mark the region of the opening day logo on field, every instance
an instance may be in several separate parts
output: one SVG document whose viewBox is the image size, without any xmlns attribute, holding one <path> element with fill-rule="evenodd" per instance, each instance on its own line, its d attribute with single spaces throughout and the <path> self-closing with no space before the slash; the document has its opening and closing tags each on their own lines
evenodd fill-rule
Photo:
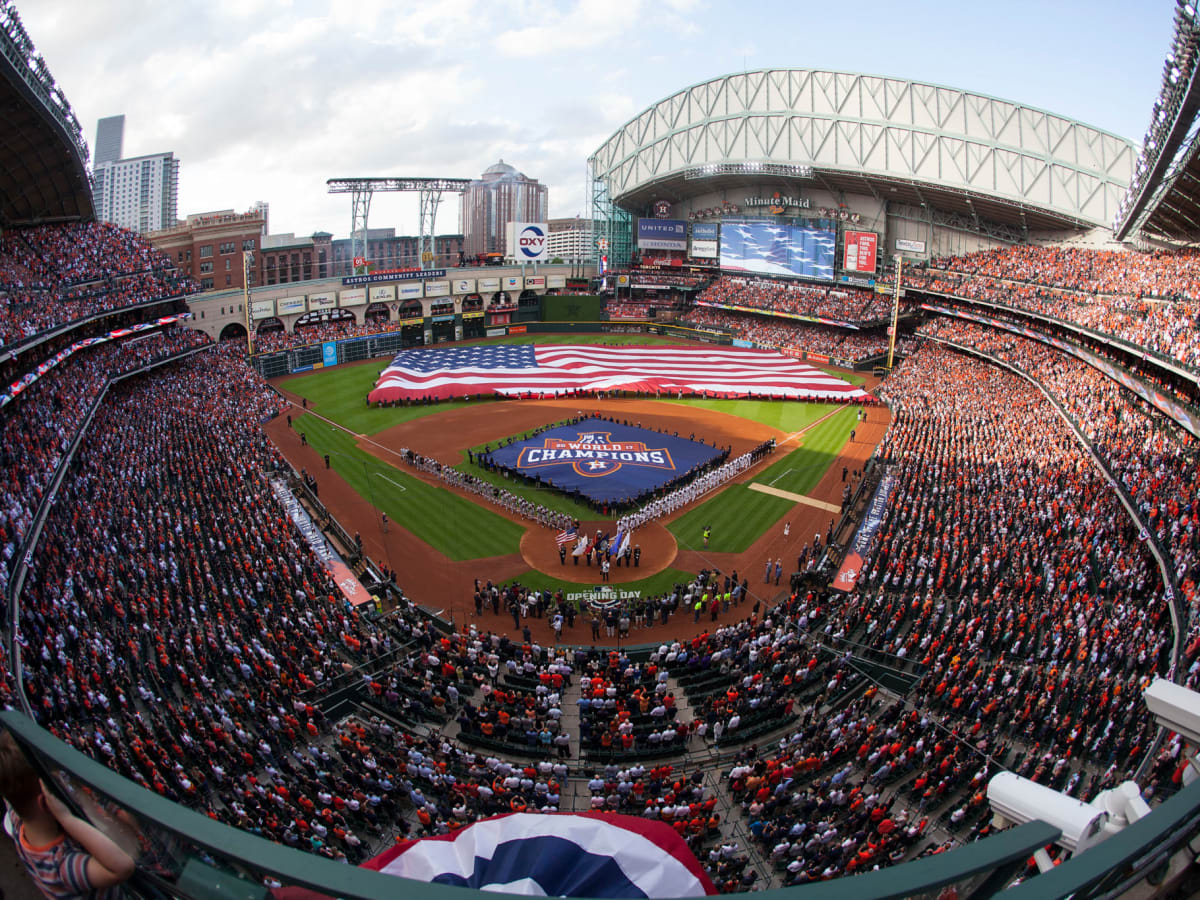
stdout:
<svg viewBox="0 0 1200 900">
<path fill-rule="evenodd" d="M 675 465 L 667 448 L 651 449 L 642 441 L 612 441 L 610 432 L 579 432 L 577 440 L 571 441 L 558 438 L 544 438 L 542 447 L 524 447 L 517 460 L 517 468 L 535 468 L 568 464 L 579 474 L 588 478 L 607 476 L 617 471 L 624 465 L 658 469 L 675 470 Z"/>
</svg>

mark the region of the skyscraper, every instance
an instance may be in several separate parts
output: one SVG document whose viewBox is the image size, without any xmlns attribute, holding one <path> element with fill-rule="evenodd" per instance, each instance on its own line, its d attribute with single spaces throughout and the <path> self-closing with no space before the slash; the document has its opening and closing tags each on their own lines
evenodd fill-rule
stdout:
<svg viewBox="0 0 1200 900">
<path fill-rule="evenodd" d="M 176 225 L 179 163 L 170 151 L 125 159 L 121 157 L 123 146 L 124 115 L 99 119 L 93 174 L 93 197 L 97 218 L 143 234 Z"/>
<path fill-rule="evenodd" d="M 548 188 L 501 161 L 485 170 L 480 179 L 472 182 L 462 196 L 462 219 L 464 230 L 464 251 L 469 258 L 487 252 L 506 252 L 506 225 L 510 222 L 546 222 L 548 206 Z"/>
<path fill-rule="evenodd" d="M 103 163 L 117 161 L 122 157 L 125 116 L 120 115 L 103 118 L 98 121 L 96 139 L 94 147 L 94 164 L 98 166 Z"/>
</svg>

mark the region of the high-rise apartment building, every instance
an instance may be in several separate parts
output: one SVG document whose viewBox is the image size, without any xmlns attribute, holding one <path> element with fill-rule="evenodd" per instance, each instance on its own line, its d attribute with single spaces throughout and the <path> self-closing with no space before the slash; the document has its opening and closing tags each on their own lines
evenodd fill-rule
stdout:
<svg viewBox="0 0 1200 900">
<path fill-rule="evenodd" d="M 93 199 L 97 217 L 137 232 L 144 233 L 172 227 L 176 224 L 177 210 L 179 161 L 169 152 L 122 159 L 124 115 L 103 119 L 98 123 L 96 157 L 93 172 Z"/>
<path fill-rule="evenodd" d="M 94 149 L 94 164 L 98 166 L 102 163 L 118 161 L 121 157 L 123 150 L 123 136 L 125 117 L 123 114 L 99 119 L 97 127 L 97 134 Z"/>
<path fill-rule="evenodd" d="M 509 222 L 546 222 L 548 207 L 548 188 L 501 161 L 485 170 L 480 179 L 472 182 L 462 196 L 462 219 L 464 230 L 464 251 L 469 258 L 488 252 L 506 253 L 506 227 Z"/>
</svg>

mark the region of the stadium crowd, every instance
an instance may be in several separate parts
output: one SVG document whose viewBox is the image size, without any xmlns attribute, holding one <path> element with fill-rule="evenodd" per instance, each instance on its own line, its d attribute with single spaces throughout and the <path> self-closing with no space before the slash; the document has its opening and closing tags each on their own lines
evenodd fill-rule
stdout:
<svg viewBox="0 0 1200 900">
<path fill-rule="evenodd" d="M 1036 341 L 969 322 L 940 317 L 922 327 L 924 333 L 972 347 L 1004 361 L 1034 378 L 1063 406 L 1128 492 L 1152 534 L 1169 555 L 1189 622 L 1186 645 L 1190 684 L 1200 683 L 1200 664 L 1192 666 L 1200 649 L 1200 600 L 1196 593 L 1196 582 L 1200 575 L 1200 531 L 1195 520 L 1198 508 L 1195 478 L 1197 441 L 1186 430 L 1086 363 Z"/>
<path fill-rule="evenodd" d="M 3 558 L 0 568 L 0 588 L 6 587 L 13 563 L 23 544 L 26 532 L 62 457 L 107 379 L 185 350 L 210 343 L 205 334 L 179 325 L 138 338 L 102 344 L 81 350 L 37 380 L 9 403 L 0 419 L 0 463 L 8 476 L 0 495 L 0 542 Z"/>
<path fill-rule="evenodd" d="M 699 294 L 699 301 L 722 306 L 746 307 L 773 313 L 785 313 L 852 322 L 874 321 L 887 318 L 892 304 L 888 297 L 869 289 L 846 285 L 820 286 L 808 283 L 724 275 L 720 277 Z"/>
<path fill-rule="evenodd" d="M 116 384 L 101 405 L 57 494 L 21 602 L 18 630 L 26 695 L 38 720 L 58 736 L 157 793 L 279 842 L 355 863 L 395 833 L 439 834 L 496 812 L 559 809 L 570 781 L 585 778 L 589 805 L 663 819 L 690 840 L 726 891 L 751 887 L 757 878 L 732 842 L 710 846 L 720 826 L 712 783 L 677 768 L 681 747 L 741 747 L 726 779 L 754 842 L 796 884 L 902 860 L 926 838 L 937 810 L 960 840 L 984 833 L 982 783 L 1000 765 L 1086 796 L 1119 780 L 1142 758 L 1155 731 L 1139 696 L 1149 676 L 1166 668 L 1171 641 L 1165 591 L 1147 550 L 1104 481 L 1039 392 L 1019 378 L 929 345 L 904 362 L 881 389 L 897 413 L 878 456 L 898 477 L 856 590 L 838 596 L 798 592 L 768 611 L 736 574 L 703 573 L 671 599 L 712 630 L 663 645 L 640 665 L 618 651 L 552 648 L 467 626 L 445 634 L 414 607 L 377 619 L 350 608 L 272 495 L 265 476 L 285 466 L 259 425 L 286 407 L 242 361 L 236 342 Z M 986 349 L 1036 375 L 1073 414 L 1121 478 L 1183 575 L 1195 582 L 1194 442 L 1070 359 L 974 327 L 938 323 L 927 329 Z M 173 330 L 134 342 L 102 345 L 69 359 L 0 412 L 5 576 L 54 472 L 106 378 L 206 342 L 196 333 Z M 4 278 L 28 281 L 48 277 L 38 260 L 84 241 L 82 229 L 32 238 L 3 237 Z M 850 640 L 912 666 L 917 681 L 904 702 L 887 700 L 849 665 Z M 580 686 L 580 746 L 598 764 L 589 770 L 569 764 L 574 738 L 562 728 L 564 693 Z M 333 686 L 358 684 L 365 712 L 331 723 L 319 701 Z M 109 278 L 104 239 L 64 268 L 74 278 Z M 515 605 L 514 632 L 531 592 L 489 586 L 490 602 Z M 539 596 L 532 606 L 565 618 L 570 608 Z M 787 729 L 762 751 L 750 741 Z M 676 754 L 646 765 L 642 752 Z M 637 607 L 651 625 L 655 606 Z M 0 701 L 14 703 L 7 678 Z"/>
<path fill-rule="evenodd" d="M 283 330 L 260 332 L 254 338 L 255 353 L 269 353 L 298 348 L 327 341 L 332 341 L 391 333 L 400 331 L 402 327 L 399 322 L 386 322 L 370 321 L 359 324 L 352 318 L 297 326 L 295 330 L 290 332 Z"/>
<path fill-rule="evenodd" d="M 8 345 L 50 328 L 99 313 L 190 293 L 197 285 L 176 271 L 168 259 L 134 234 L 109 223 L 74 223 L 10 230 L 0 236 L 0 346 Z"/>
<path fill-rule="evenodd" d="M 905 274 L 905 286 L 998 303 L 1051 316 L 1113 336 L 1200 370 L 1200 255 L 1195 251 L 1159 254 L 1025 246 L 985 251 L 933 262 L 929 268 L 908 270 Z"/>
<path fill-rule="evenodd" d="M 796 322 L 772 317 L 705 307 L 695 307 L 687 312 L 680 322 L 686 325 L 719 329 L 741 339 L 761 344 L 804 350 L 837 359 L 860 360 L 886 352 L 888 343 L 886 335 L 879 331 L 869 334 L 830 326 Z"/>
</svg>

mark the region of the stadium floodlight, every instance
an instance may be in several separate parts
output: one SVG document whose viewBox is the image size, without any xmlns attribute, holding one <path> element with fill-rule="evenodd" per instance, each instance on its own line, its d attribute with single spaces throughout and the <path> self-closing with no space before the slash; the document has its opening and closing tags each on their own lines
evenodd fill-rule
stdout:
<svg viewBox="0 0 1200 900">
<path fill-rule="evenodd" d="M 812 178 L 814 170 L 812 166 L 799 164 L 782 164 L 757 162 L 710 164 L 685 169 L 683 174 L 684 180 L 694 180 L 724 175 L 770 175 L 795 178 Z"/>
</svg>

